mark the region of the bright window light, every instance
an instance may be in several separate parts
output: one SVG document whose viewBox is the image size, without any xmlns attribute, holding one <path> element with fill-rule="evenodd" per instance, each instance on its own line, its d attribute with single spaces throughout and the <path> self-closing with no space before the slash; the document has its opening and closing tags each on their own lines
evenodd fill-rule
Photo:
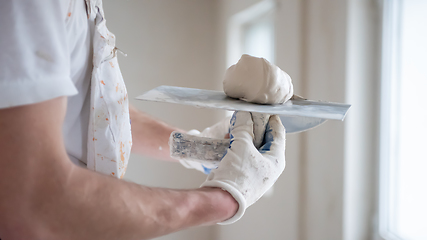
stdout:
<svg viewBox="0 0 427 240">
<path fill-rule="evenodd" d="M 381 162 L 380 193 L 380 224 L 382 237 L 386 239 L 421 240 L 427 240 L 427 86 L 427 0 L 390 0 L 385 2 L 384 36 L 383 41 L 384 46 L 383 57 L 382 112 Z"/>
<path fill-rule="evenodd" d="M 276 4 L 274 0 L 263 0 L 235 14 L 229 21 L 228 28 L 227 59 L 227 67 L 237 62 L 240 58 L 242 54 L 247 54 L 258 57 L 262 57 L 273 63 L 275 60 L 275 40 L 274 42 L 275 34 L 275 23 L 274 15 Z"/>
<path fill-rule="evenodd" d="M 243 53 L 258 57 L 262 57 L 273 63 L 274 63 L 274 20 L 271 12 L 257 18 L 252 21 L 247 23 L 242 26 L 242 53 Z"/>
</svg>

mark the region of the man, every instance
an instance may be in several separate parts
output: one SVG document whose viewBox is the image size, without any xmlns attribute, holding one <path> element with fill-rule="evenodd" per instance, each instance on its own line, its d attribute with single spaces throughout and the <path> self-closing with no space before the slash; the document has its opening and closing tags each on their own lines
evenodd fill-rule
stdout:
<svg viewBox="0 0 427 240">
<path fill-rule="evenodd" d="M 217 169 L 212 170 L 200 189 L 186 190 L 175 190 L 147 187 L 119 180 L 125 172 L 131 146 L 133 152 L 150 155 L 160 159 L 169 159 L 168 136 L 176 129 L 152 118 L 128 106 L 126 90 L 115 58 L 114 36 L 107 30 L 101 1 L 68 0 L 60 1 L 19 1 L 7 0 L 0 3 L 0 43 L 3 48 L 0 58 L 0 238 L 4 240 L 11 239 L 149 239 L 193 226 L 219 223 L 228 224 L 237 221 L 244 213 L 245 209 L 258 200 L 278 178 L 284 168 L 285 133 L 278 117 L 272 115 L 266 130 L 265 144 L 258 150 L 253 145 L 253 123 L 250 113 L 236 112 L 231 121 L 230 132 L 232 144 Z M 132 121 L 132 138 L 130 134 L 129 117 Z"/>
</svg>

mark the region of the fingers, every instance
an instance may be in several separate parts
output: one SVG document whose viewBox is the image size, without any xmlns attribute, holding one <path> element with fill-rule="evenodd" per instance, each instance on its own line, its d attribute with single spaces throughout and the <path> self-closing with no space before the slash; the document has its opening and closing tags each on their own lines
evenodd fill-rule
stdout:
<svg viewBox="0 0 427 240">
<path fill-rule="evenodd" d="M 253 132 L 253 123 L 251 115 L 249 112 L 237 111 L 235 111 L 230 121 L 230 137 L 232 142 L 236 139 L 242 138 L 248 140 L 252 143 L 254 135 Z"/>
<path fill-rule="evenodd" d="M 265 136 L 264 141 L 265 139 L 265 144 L 260 148 L 260 152 L 263 153 L 267 153 L 267 151 L 270 155 L 283 154 L 284 154 L 285 150 L 285 146 L 286 134 L 285 129 L 278 115 L 272 115 L 270 118 L 266 128 Z"/>
<path fill-rule="evenodd" d="M 221 131 L 222 133 L 226 133 L 229 134 L 230 130 L 230 124 L 231 116 L 229 116 L 225 117 L 222 121 L 221 119 L 220 125 L 221 123 Z"/>
<path fill-rule="evenodd" d="M 214 125 L 203 130 L 200 136 L 204 137 L 215 138 L 223 138 L 225 134 L 229 132 L 230 116 L 229 117 L 225 117 L 225 118 L 218 122 Z"/>
<path fill-rule="evenodd" d="M 260 148 L 262 143 L 263 143 L 266 126 L 269 120 L 270 116 L 271 115 L 260 113 L 251 113 L 253 122 L 254 122 L 254 144 L 256 148 Z"/>
</svg>

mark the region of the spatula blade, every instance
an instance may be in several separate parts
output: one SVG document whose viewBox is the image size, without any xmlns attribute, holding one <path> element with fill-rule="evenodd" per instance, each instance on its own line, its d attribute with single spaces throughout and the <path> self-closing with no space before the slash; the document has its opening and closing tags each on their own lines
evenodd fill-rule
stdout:
<svg viewBox="0 0 427 240">
<path fill-rule="evenodd" d="M 271 105 L 254 104 L 237 99 L 229 98 L 221 91 L 217 91 L 179 87 L 167 86 L 160 86 L 137 97 L 136 99 L 147 101 L 163 102 L 181 104 L 204 108 L 213 108 L 234 111 L 243 111 L 263 113 L 274 115 L 294 116 L 325 119 L 343 120 L 350 106 L 351 105 L 346 104 L 326 102 L 306 100 L 302 99 L 293 99 L 283 104 Z"/>
</svg>

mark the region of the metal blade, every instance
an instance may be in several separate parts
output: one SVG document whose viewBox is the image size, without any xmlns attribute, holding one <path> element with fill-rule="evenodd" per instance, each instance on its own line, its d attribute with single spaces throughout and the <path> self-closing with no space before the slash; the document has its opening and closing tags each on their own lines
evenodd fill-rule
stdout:
<svg viewBox="0 0 427 240">
<path fill-rule="evenodd" d="M 343 120 L 350 106 L 347 104 L 324 102 L 307 100 L 298 98 L 290 100 L 283 104 L 271 105 L 265 105 L 246 102 L 238 99 L 229 98 L 221 91 L 217 91 L 207 90 L 188 88 L 168 86 L 160 86 L 145 93 L 137 97 L 136 99 L 148 101 L 174 103 L 188 105 L 205 108 L 214 108 L 235 111 L 243 111 L 264 113 L 274 115 L 296 116 L 312 118 Z"/>
<path fill-rule="evenodd" d="M 297 133 L 305 131 L 313 128 L 325 122 L 328 119 L 316 118 L 307 117 L 293 116 L 280 116 L 280 118 L 286 130 L 286 133 Z"/>
</svg>

